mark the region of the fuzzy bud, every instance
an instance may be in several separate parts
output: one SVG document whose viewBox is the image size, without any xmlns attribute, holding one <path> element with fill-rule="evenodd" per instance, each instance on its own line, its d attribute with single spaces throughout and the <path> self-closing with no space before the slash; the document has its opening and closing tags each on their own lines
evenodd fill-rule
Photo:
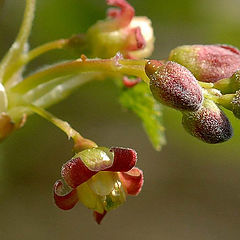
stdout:
<svg viewBox="0 0 240 240">
<path fill-rule="evenodd" d="M 182 65 L 189 69 L 199 81 L 208 82 L 215 82 L 221 79 L 231 77 L 236 70 L 240 68 L 240 51 L 236 48 L 231 46 L 225 45 L 184 45 L 186 46 L 181 46 L 174 49 L 170 52 L 169 60 L 177 62 Z"/>
<path fill-rule="evenodd" d="M 198 110 L 202 104 L 203 98 L 202 90 L 197 81 L 193 75 L 189 70 L 177 63 L 169 61 L 164 64 L 161 61 L 151 60 L 146 63 L 145 69 L 146 73 L 150 80 L 150 88 L 154 97 L 160 102 L 171 107 L 175 108 L 179 110 L 194 111 Z"/>
<path fill-rule="evenodd" d="M 232 128 L 230 123 L 228 119 L 222 111 L 218 107 L 213 101 L 205 99 L 203 105 L 198 111 L 194 112 L 187 112 L 183 113 L 182 123 L 186 131 L 190 133 L 193 136 L 207 143 L 215 144 L 216 143 L 220 143 L 229 140 L 232 136 Z"/>
</svg>

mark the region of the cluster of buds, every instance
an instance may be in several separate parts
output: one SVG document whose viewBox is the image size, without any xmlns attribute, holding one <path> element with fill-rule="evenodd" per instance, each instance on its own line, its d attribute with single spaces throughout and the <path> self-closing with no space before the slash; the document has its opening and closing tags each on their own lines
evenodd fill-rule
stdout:
<svg viewBox="0 0 240 240">
<path fill-rule="evenodd" d="M 80 202 L 88 208 L 94 210 L 94 217 L 97 223 L 99 224 L 107 212 L 118 207 L 125 202 L 127 194 L 132 195 L 137 195 L 141 190 L 143 182 L 143 174 L 141 170 L 135 167 L 137 159 L 137 154 L 133 149 L 125 148 L 111 148 L 111 149 L 100 147 L 83 150 L 78 153 L 62 167 L 62 179 L 57 181 L 54 186 L 54 197 L 56 205 L 63 210 L 67 210 L 73 208 L 77 202 Z"/>
<path fill-rule="evenodd" d="M 219 108 L 217 104 L 231 110 L 237 118 L 240 118 L 240 95 L 239 91 L 240 87 L 239 73 L 240 63 L 240 51 L 235 47 L 224 45 L 193 45 L 191 46 L 182 46 L 172 50 L 169 57 L 169 61 L 161 61 L 151 60 L 146 63 L 145 69 L 146 73 L 150 80 L 150 88 L 155 98 L 162 103 L 181 111 L 183 115 L 182 123 L 184 127 L 190 134 L 207 143 L 220 143 L 226 141 L 232 137 L 232 128 L 230 122 L 224 113 Z"/>
</svg>

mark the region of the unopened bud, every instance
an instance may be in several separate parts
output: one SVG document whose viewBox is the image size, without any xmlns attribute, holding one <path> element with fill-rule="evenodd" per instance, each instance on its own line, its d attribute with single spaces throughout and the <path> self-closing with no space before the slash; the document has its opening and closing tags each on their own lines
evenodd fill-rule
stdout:
<svg viewBox="0 0 240 240">
<path fill-rule="evenodd" d="M 177 63 L 171 61 L 164 63 L 155 60 L 151 60 L 146 63 L 145 69 L 146 73 L 150 80 L 150 88 L 154 97 L 160 102 L 171 107 L 181 110 L 191 111 L 195 111 L 199 109 L 202 103 L 203 99 L 202 89 L 193 75 L 189 70 Z"/>
<path fill-rule="evenodd" d="M 228 119 L 222 111 L 218 107 L 213 101 L 205 99 L 203 105 L 198 111 L 194 112 L 184 112 L 183 114 L 182 123 L 186 131 L 190 133 L 193 136 L 207 143 L 215 144 L 216 143 L 220 143 L 229 140 L 232 136 L 232 128 L 230 123 Z"/>
<path fill-rule="evenodd" d="M 240 51 L 236 48 L 231 46 L 225 45 L 184 45 L 186 46 L 181 46 L 174 49 L 170 52 L 169 60 L 177 62 L 182 65 L 189 69 L 199 81 L 208 82 L 215 82 L 221 79 L 231 77 L 236 70 L 240 68 Z"/>
</svg>

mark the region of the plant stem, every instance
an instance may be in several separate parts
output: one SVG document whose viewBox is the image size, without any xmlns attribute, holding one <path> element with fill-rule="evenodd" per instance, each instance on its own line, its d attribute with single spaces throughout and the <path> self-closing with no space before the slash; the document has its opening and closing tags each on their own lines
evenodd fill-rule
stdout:
<svg viewBox="0 0 240 240">
<path fill-rule="evenodd" d="M 34 112 L 47 120 L 52 123 L 64 132 L 68 137 L 68 138 L 72 138 L 75 144 L 74 148 L 76 148 L 76 144 L 79 152 L 79 150 L 82 150 L 88 148 L 95 147 L 97 146 L 96 143 L 95 143 L 90 140 L 86 139 L 82 136 L 74 129 L 70 126 L 68 122 L 62 120 L 56 117 L 55 116 L 44 109 L 36 106 L 34 105 L 28 105 L 27 107 L 31 109 Z"/>
<path fill-rule="evenodd" d="M 71 75 L 76 75 L 80 73 L 87 72 L 100 72 L 111 73 L 131 75 L 136 76 L 142 78 L 145 82 L 149 83 L 149 80 L 145 73 L 145 60 L 127 60 L 125 59 L 116 61 L 115 59 L 108 59 L 104 60 L 100 59 L 84 60 L 80 59 L 78 60 L 72 61 L 56 65 L 44 70 L 38 72 L 26 78 L 21 82 L 11 89 L 11 91 L 16 92 L 20 94 L 23 94 L 39 85 L 47 82 L 59 77 L 63 77 Z"/>
<path fill-rule="evenodd" d="M 36 2 L 36 0 L 26 0 L 26 5 L 22 24 L 21 25 L 18 35 L 16 39 L 7 53 L 1 62 L 0 67 L 0 81 L 4 83 L 6 81 L 5 74 L 18 57 L 22 55 L 26 49 L 26 44 L 31 31 L 35 8 Z"/>
<path fill-rule="evenodd" d="M 21 67 L 25 65 L 35 58 L 51 50 L 57 49 L 61 49 L 65 47 L 68 42 L 68 39 L 58 39 L 60 40 L 53 41 L 42 45 L 32 50 L 25 54 L 22 54 L 16 62 L 9 67 L 5 73 L 4 79 L 10 79 L 14 73 L 18 71 Z"/>
</svg>

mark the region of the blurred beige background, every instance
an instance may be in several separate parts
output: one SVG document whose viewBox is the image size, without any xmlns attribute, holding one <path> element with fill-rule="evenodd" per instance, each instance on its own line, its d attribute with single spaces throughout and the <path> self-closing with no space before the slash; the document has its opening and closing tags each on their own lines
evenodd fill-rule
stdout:
<svg viewBox="0 0 240 240">
<path fill-rule="evenodd" d="M 240 121 L 233 119 L 229 112 L 236 135 L 227 143 L 216 145 L 209 145 L 202 143 L 188 135 L 181 126 L 181 114 L 168 108 L 164 108 L 164 118 L 168 143 L 161 152 L 154 151 L 142 128 L 139 119 L 132 114 L 122 109 L 118 102 L 118 91 L 111 81 L 93 82 L 86 85 L 65 101 L 51 108 L 52 112 L 68 121 L 85 136 L 94 139 L 99 145 L 110 146 L 128 146 L 137 150 L 139 157 L 138 167 L 144 169 L 145 181 L 143 190 L 137 198 L 129 197 L 127 203 L 107 216 L 100 227 L 92 220 L 92 212 L 78 204 L 73 210 L 66 212 L 60 210 L 53 204 L 52 189 L 55 180 L 59 178 L 61 165 L 71 157 L 71 143 L 67 141 L 65 135 L 52 125 L 36 116 L 30 117 L 26 125 L 0 145 L 0 240 L 82 239 L 87 240 L 103 239 L 174 240 L 240 240 Z M 132 0 L 132 4 L 136 9 L 137 15 L 146 15 L 152 19 L 156 37 L 156 49 L 152 57 L 161 59 L 166 57 L 171 49 L 181 44 L 210 43 L 225 43 L 240 47 L 240 23 L 239 18 L 240 0 L 184 0 L 180 1 Z M 32 47 L 45 42 L 84 31 L 98 19 L 104 18 L 106 9 L 105 0 L 39 0 L 36 13 L 36 17 L 30 41 Z M 20 23 L 23 11 L 23 0 L 5 0 L 0 9 L 0 51 L 1 57 L 15 37 Z M 56 51 L 43 56 L 33 63 L 30 68 L 71 57 L 68 53 Z"/>
</svg>

